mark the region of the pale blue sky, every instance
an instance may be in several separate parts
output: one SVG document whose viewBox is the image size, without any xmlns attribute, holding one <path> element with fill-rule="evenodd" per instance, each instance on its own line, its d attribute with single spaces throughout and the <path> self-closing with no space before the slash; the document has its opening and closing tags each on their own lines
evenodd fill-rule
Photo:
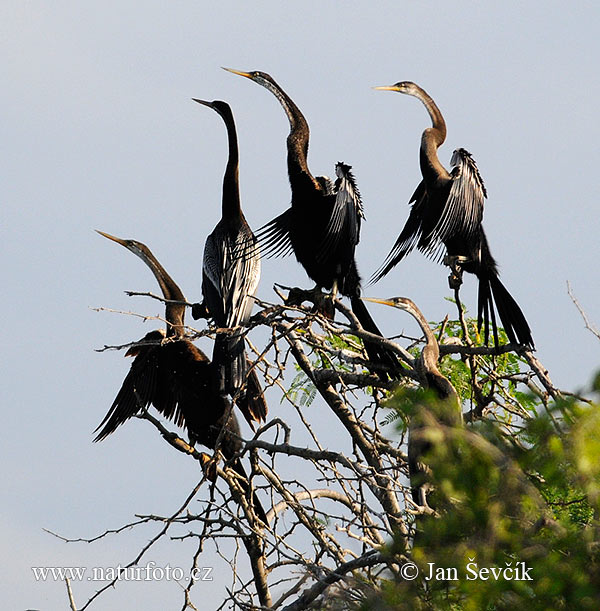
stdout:
<svg viewBox="0 0 600 611">
<path fill-rule="evenodd" d="M 310 166 L 315 174 L 332 174 L 337 160 L 352 164 L 363 196 L 367 220 L 356 257 L 365 278 L 379 266 L 408 216 L 407 201 L 419 180 L 418 153 L 420 134 L 430 121 L 418 100 L 370 89 L 402 80 L 415 80 L 435 98 L 448 123 L 448 139 L 439 156 L 447 166 L 453 149 L 461 146 L 473 153 L 489 191 L 484 224 L 504 281 L 529 319 L 540 358 L 558 385 L 574 390 L 586 384 L 598 365 L 598 342 L 585 328 L 566 291 L 567 279 L 592 320 L 600 324 L 598 297 L 598 179 L 600 129 L 597 117 L 600 8 L 594 2 L 255 2 L 53 2 L 5 0 L 0 7 L 0 47 L 4 87 L 1 99 L 5 350 L 2 376 L 4 423 L 0 455 L 5 473 L 0 524 L 1 548 L 7 551 L 2 590 L 6 609 L 65 609 L 67 604 L 63 583 L 34 583 L 30 566 L 112 566 L 129 561 L 155 530 L 126 534 L 93 546 L 64 544 L 41 531 L 45 527 L 73 537 L 92 535 L 130 520 L 135 512 L 171 513 L 198 479 L 196 466 L 173 452 L 144 422 L 130 422 L 103 444 L 91 444 L 92 432 L 109 407 L 130 365 L 119 353 L 94 353 L 94 348 L 138 339 L 154 326 L 134 318 L 91 311 L 90 305 L 160 314 L 157 304 L 124 296 L 123 289 L 156 291 L 153 278 L 137 258 L 92 232 L 96 228 L 147 243 L 192 300 L 199 299 L 203 242 L 219 217 L 220 191 L 226 156 L 225 126 L 216 114 L 193 103 L 190 98 L 223 99 L 232 104 L 240 139 L 242 200 L 249 221 L 255 229 L 289 205 L 285 159 L 287 121 L 275 98 L 259 86 L 221 70 L 220 66 L 270 72 L 298 104 L 311 126 Z M 432 321 L 455 312 L 448 303 L 447 270 L 414 254 L 366 294 L 410 296 Z M 122 609 L 135 597 L 137 609 L 180 608 L 182 597 L 177 584 L 161 582 L 142 587 L 123 583 L 93 608 Z M 312 286 L 294 259 L 265 261 L 259 296 L 270 299 L 272 282 Z M 374 306 L 373 315 L 388 334 L 415 329 L 407 316 Z M 171 542 L 149 557 L 154 561 L 187 567 L 191 547 Z M 217 605 L 225 582 L 221 580 L 197 588 L 207 609 Z M 475 308 L 475 282 L 468 277 L 462 294 L 466 305 Z M 95 584 L 73 584 L 78 603 L 83 604 Z M 273 400 L 270 412 L 278 415 L 279 403 Z"/>
</svg>

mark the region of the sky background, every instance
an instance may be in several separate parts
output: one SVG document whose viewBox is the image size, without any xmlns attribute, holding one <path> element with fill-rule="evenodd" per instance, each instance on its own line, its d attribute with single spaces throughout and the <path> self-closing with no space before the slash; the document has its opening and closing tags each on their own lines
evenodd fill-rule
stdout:
<svg viewBox="0 0 600 611">
<path fill-rule="evenodd" d="M 118 352 L 96 353 L 95 348 L 139 339 L 158 323 L 90 309 L 98 306 L 161 315 L 158 303 L 123 295 L 125 289 L 157 292 L 156 281 L 138 258 L 94 233 L 95 228 L 147 243 L 193 302 L 200 298 L 201 258 L 205 238 L 219 219 L 221 182 L 227 154 L 225 127 L 217 114 L 190 101 L 192 97 L 227 100 L 234 110 L 240 142 L 242 203 L 248 220 L 255 229 L 286 208 L 290 199 L 285 160 L 286 117 L 275 98 L 256 84 L 221 70 L 220 66 L 269 72 L 298 104 L 312 128 L 309 164 L 314 174 L 333 174 L 337 160 L 352 164 L 363 198 L 367 218 L 356 257 L 366 279 L 381 264 L 407 218 L 409 198 L 420 179 L 418 153 L 421 132 L 430 121 L 418 100 L 370 88 L 403 80 L 417 81 L 436 100 L 448 124 L 448 140 L 438 154 L 447 167 L 454 148 L 463 147 L 473 153 L 488 190 L 484 225 L 504 281 L 529 320 L 540 359 L 557 385 L 572 390 L 584 388 L 598 367 L 598 340 L 587 330 L 567 293 L 567 280 L 592 321 L 600 324 L 598 281 L 598 181 L 600 126 L 597 117 L 600 8 L 593 2 L 339 2 L 86 2 L 6 0 L 0 4 L 2 221 L 4 351 L 1 370 L 3 421 L 0 455 L 4 472 L 0 508 L 0 543 L 5 554 L 1 588 L 4 608 L 52 610 L 69 608 L 63 583 L 34 581 L 31 566 L 113 566 L 129 562 L 157 528 L 127 532 L 92 545 L 64 543 L 42 531 L 45 527 L 68 537 L 89 537 L 132 520 L 135 513 L 171 514 L 198 481 L 197 466 L 168 447 L 145 422 L 131 421 L 102 444 L 91 444 L 92 433 L 112 403 L 130 364 Z M 414 253 L 376 286 L 365 289 L 367 296 L 410 296 L 431 321 L 456 312 L 448 301 L 447 270 Z M 182 594 L 177 582 L 121 583 L 92 606 L 98 609 L 141 608 L 152 611 L 181 607 Z M 312 287 L 300 265 L 290 258 L 264 261 L 259 296 L 271 300 L 273 282 Z M 163 565 L 187 567 L 192 545 L 167 541 L 147 558 Z M 417 331 L 407 315 L 374 305 L 372 313 L 386 334 Z M 214 582 L 199 584 L 194 591 L 203 608 L 216 608 L 228 579 L 219 574 Z M 99 584 L 73 583 L 76 602 L 81 606 Z M 461 294 L 466 305 L 475 308 L 475 281 L 468 276 Z M 283 415 L 280 407 L 277 398 L 271 402 L 271 415 Z M 217 566 L 209 551 L 200 565 Z"/>
</svg>

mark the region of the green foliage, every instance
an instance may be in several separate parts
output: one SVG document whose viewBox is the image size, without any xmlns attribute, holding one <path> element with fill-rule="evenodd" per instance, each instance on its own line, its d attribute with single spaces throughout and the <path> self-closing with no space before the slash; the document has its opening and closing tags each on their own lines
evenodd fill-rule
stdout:
<svg viewBox="0 0 600 611">
<path fill-rule="evenodd" d="M 281 399 L 282 403 L 287 397 L 289 400 L 302 406 L 310 406 L 317 394 L 317 390 L 315 386 L 305 373 L 300 369 L 298 365 L 294 365 L 299 370 L 286 393 Z"/>
<path fill-rule="evenodd" d="M 281 400 L 287 399 L 302 406 L 310 406 L 317 395 L 317 389 L 313 382 L 299 366 L 294 362 L 297 373 L 286 393 Z M 352 371 L 351 367 L 346 363 L 336 358 L 333 361 L 328 354 L 322 351 L 316 351 L 316 356 L 312 363 L 313 367 L 320 369 L 334 369 L 344 371 Z M 361 345 L 360 339 L 354 336 L 339 337 L 330 334 L 325 342 L 337 350 L 356 350 L 356 347 Z"/>
<path fill-rule="evenodd" d="M 400 578 L 382 581 L 364 609 L 495 609 L 600 609 L 600 412 L 597 405 L 590 406 L 571 398 L 554 402 L 545 411 L 535 397 L 527 397 L 540 414 L 524 421 L 516 433 L 489 420 L 470 427 L 445 427 L 416 394 L 412 407 L 407 393 L 393 398 L 405 427 L 406 417 L 417 410 L 424 425 L 417 432 L 431 444 L 423 459 L 430 468 L 435 492 L 429 496 L 439 515 L 418 517 L 410 558 L 419 568 L 419 577 L 413 581 Z M 405 553 L 405 540 L 399 536 L 388 549 L 393 558 Z"/>
<path fill-rule="evenodd" d="M 520 399 L 529 404 L 529 396 L 525 393 L 519 393 L 514 377 L 519 375 L 527 366 L 526 360 L 511 351 L 498 355 L 480 355 L 472 358 L 473 371 L 466 358 L 458 356 L 447 356 L 441 360 L 440 371 L 451 380 L 460 398 L 464 401 L 472 400 L 473 391 L 472 380 L 478 377 L 482 394 L 486 395 L 492 392 L 499 380 L 506 380 L 506 391 L 512 396 L 520 395 Z M 463 333 L 460 321 L 452 320 L 431 326 L 439 340 L 440 344 L 454 343 L 458 340 L 464 345 Z M 483 339 L 477 329 L 477 320 L 468 317 L 465 322 L 471 343 L 476 346 L 482 345 Z M 508 338 L 502 328 L 498 329 L 499 341 L 501 345 L 508 343 Z"/>
</svg>

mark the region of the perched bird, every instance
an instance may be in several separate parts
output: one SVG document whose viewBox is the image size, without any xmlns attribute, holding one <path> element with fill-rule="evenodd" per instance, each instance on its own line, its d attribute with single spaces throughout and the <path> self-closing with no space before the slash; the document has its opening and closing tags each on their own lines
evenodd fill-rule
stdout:
<svg viewBox="0 0 600 611">
<path fill-rule="evenodd" d="M 287 140 L 287 157 L 288 173 L 292 196 L 290 208 L 264 226 L 257 234 L 266 254 L 278 256 L 293 253 L 308 275 L 316 284 L 315 288 L 332 290 L 333 296 L 338 292 L 350 298 L 353 312 L 364 329 L 377 335 L 381 334 L 361 298 L 361 281 L 354 257 L 356 246 L 359 242 L 361 223 L 364 218 L 363 208 L 359 192 L 349 165 L 338 163 L 335 168 L 336 178 L 334 183 L 326 177 L 314 177 L 308 168 L 307 159 L 309 140 L 309 129 L 307 121 L 297 106 L 270 75 L 260 71 L 243 72 L 226 68 L 230 72 L 247 78 L 263 86 L 275 96 L 283 108 L 289 120 L 290 130 Z M 364 341 L 365 347 L 371 362 L 389 368 L 392 378 L 399 367 L 395 354 L 376 342 Z M 380 368 L 380 375 L 387 377 Z"/>
<path fill-rule="evenodd" d="M 242 477 L 241 484 L 245 492 L 249 490 L 248 478 L 238 455 L 242 448 L 239 424 L 227 398 L 220 394 L 217 374 L 213 365 L 204 353 L 184 337 L 185 298 L 181 290 L 145 244 L 132 240 L 126 240 L 98 231 L 103 236 L 125 247 L 143 260 L 153 273 L 166 301 L 165 311 L 166 329 L 153 330 L 126 352 L 126 356 L 136 357 L 110 409 L 96 430 L 95 442 L 103 440 L 125 422 L 140 413 L 151 405 L 164 416 L 187 430 L 191 445 L 198 443 L 215 450 L 220 436 L 219 448 L 236 473 Z M 258 517 L 267 524 L 266 514 L 255 494 L 252 500 Z"/>
<path fill-rule="evenodd" d="M 431 389 L 437 398 L 444 402 L 444 408 L 436 411 L 436 416 L 442 424 L 448 427 L 462 426 L 462 413 L 460 399 L 452 384 L 441 372 L 438 366 L 440 354 L 438 342 L 425 317 L 411 300 L 403 297 L 392 297 L 387 299 L 364 298 L 369 301 L 386 305 L 408 312 L 417 321 L 423 332 L 426 341 L 420 356 L 415 362 L 415 368 L 423 387 Z M 413 500 L 417 505 L 435 508 L 435 503 L 432 507 L 428 500 L 428 493 L 432 490 L 431 481 L 431 469 L 422 461 L 432 448 L 431 436 L 423 435 L 423 428 L 427 426 L 427 409 L 417 401 L 408 424 L 408 468 Z"/>
<path fill-rule="evenodd" d="M 495 344 L 499 345 L 495 307 L 510 342 L 533 348 L 534 344 L 529 326 L 518 304 L 500 281 L 496 262 L 491 254 L 482 225 L 484 202 L 487 195 L 482 178 L 470 153 L 461 148 L 454 151 L 451 161 L 452 169 L 449 173 L 438 160 L 437 150 L 446 140 L 446 124 L 440 111 L 431 97 L 414 82 L 404 81 L 391 86 L 375 87 L 375 89 L 400 92 L 417 98 L 423 103 L 432 120 L 432 127 L 425 129 L 422 135 L 420 150 L 420 163 L 423 179 L 411 198 L 412 207 L 407 222 L 383 264 L 374 274 L 371 281 L 378 281 L 403 259 L 415 246 L 428 257 L 440 260 L 446 251 L 445 263 L 451 267 L 450 286 L 456 289 L 461 285 L 463 270 L 477 276 L 479 282 L 478 299 L 478 329 L 484 324 L 484 342 L 489 342 L 489 325 L 491 321 Z"/>
<path fill-rule="evenodd" d="M 221 116 L 227 129 L 229 154 L 223 181 L 222 217 L 206 241 L 204 250 L 202 291 L 204 300 L 202 304 L 196 304 L 192 311 L 193 318 L 210 317 L 218 327 L 232 329 L 231 333 L 217 333 L 213 354 L 213 363 L 218 373 L 221 393 L 232 395 L 244 413 L 250 415 L 250 421 L 261 422 L 266 419 L 267 406 L 255 369 L 250 370 L 244 344 L 243 326 L 247 323 L 251 315 L 253 300 L 260 278 L 260 254 L 256 239 L 242 212 L 239 191 L 239 154 L 235 123 L 230 106 L 224 101 L 193 100 L 212 109 Z"/>
</svg>

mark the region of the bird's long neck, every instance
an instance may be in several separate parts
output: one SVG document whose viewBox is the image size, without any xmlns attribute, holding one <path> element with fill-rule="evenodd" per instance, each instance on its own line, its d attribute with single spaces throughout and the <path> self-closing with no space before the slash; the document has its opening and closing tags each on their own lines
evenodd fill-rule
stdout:
<svg viewBox="0 0 600 611">
<path fill-rule="evenodd" d="M 425 317 L 415 304 L 409 298 L 400 298 L 402 303 L 401 308 L 408 312 L 415 318 L 422 330 L 426 339 L 426 343 L 421 354 L 420 365 L 429 385 L 435 390 L 440 399 L 449 399 L 453 401 L 455 409 L 448 412 L 445 416 L 444 420 L 448 423 L 454 424 L 462 418 L 460 410 L 458 397 L 454 388 L 447 378 L 441 373 L 438 367 L 440 352 L 438 342 Z"/>
<path fill-rule="evenodd" d="M 222 218 L 237 224 L 243 219 L 239 191 L 239 153 L 236 129 L 233 117 L 230 113 L 226 113 L 223 117 L 227 129 L 229 154 L 223 181 L 222 206 Z"/>
<path fill-rule="evenodd" d="M 425 106 L 432 120 L 432 127 L 424 130 L 421 141 L 421 154 L 420 158 L 422 174 L 425 180 L 436 180 L 442 177 L 447 177 L 448 173 L 440 162 L 437 154 L 437 150 L 444 142 L 446 138 L 447 132 L 445 121 L 439 109 L 433 99 L 422 89 L 417 87 L 413 95 L 419 99 Z"/>
<path fill-rule="evenodd" d="M 180 288 L 170 276 L 159 262 L 151 253 L 147 253 L 143 259 L 153 273 L 159 285 L 165 300 L 185 301 L 185 298 Z M 184 324 L 185 306 L 182 304 L 166 303 L 165 318 L 168 324 L 167 329 L 167 336 L 182 336 L 184 333 Z"/>
<path fill-rule="evenodd" d="M 269 83 L 268 89 L 274 94 L 282 106 L 288 118 L 290 125 L 290 132 L 287 139 L 287 146 L 288 152 L 287 159 L 289 176 L 292 187 L 299 182 L 303 182 L 308 179 L 317 187 L 316 183 L 308 167 L 307 161 L 310 131 L 307 121 L 301 111 L 289 96 L 277 85 L 273 83 Z"/>
</svg>

